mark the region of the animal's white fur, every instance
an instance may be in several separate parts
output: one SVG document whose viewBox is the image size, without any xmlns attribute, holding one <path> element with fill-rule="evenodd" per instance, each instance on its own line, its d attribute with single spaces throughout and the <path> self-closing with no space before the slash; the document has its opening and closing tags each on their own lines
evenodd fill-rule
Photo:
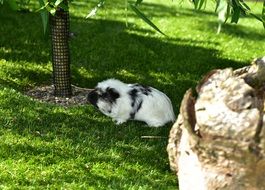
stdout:
<svg viewBox="0 0 265 190">
<path fill-rule="evenodd" d="M 137 93 L 135 101 L 136 103 L 140 103 L 136 101 L 142 101 L 140 109 L 135 113 L 134 118 L 136 120 L 142 121 L 146 122 L 149 126 L 157 127 L 162 126 L 169 122 L 175 122 L 175 116 L 170 99 L 166 95 L 160 91 L 152 87 L 148 87 L 151 91 L 149 95 L 146 95 L 142 93 Z M 121 124 L 125 122 L 131 118 L 132 106 L 131 107 L 132 100 L 129 93 L 133 88 L 133 84 L 126 84 L 118 80 L 114 79 L 109 79 L 102 82 L 98 83 L 97 88 L 104 92 L 107 88 L 112 88 L 116 90 L 120 95 L 120 96 L 113 105 L 101 100 L 97 102 L 97 105 L 100 111 L 102 111 L 106 115 L 111 117 L 117 124 Z"/>
</svg>

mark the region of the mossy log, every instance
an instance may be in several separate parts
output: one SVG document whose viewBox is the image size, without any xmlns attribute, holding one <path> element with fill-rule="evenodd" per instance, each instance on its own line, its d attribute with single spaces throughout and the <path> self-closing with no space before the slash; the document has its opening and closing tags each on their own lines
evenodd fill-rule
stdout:
<svg viewBox="0 0 265 190">
<path fill-rule="evenodd" d="M 250 66 L 234 71 L 230 68 L 222 70 L 215 70 L 209 73 L 200 83 L 196 89 L 198 96 L 194 99 L 191 89 L 186 92 L 182 101 L 179 115 L 170 132 L 169 143 L 167 149 L 171 168 L 178 176 L 179 190 L 252 190 L 265 189 L 265 129 L 264 106 L 265 68 L 265 58 L 256 59 Z"/>
</svg>

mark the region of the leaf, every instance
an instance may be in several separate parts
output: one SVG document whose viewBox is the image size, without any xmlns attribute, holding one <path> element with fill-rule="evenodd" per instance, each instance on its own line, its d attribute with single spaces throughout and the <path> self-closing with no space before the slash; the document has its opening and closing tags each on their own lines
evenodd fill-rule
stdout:
<svg viewBox="0 0 265 190">
<path fill-rule="evenodd" d="M 46 8 L 49 4 L 49 2 L 45 2 L 47 3 L 45 4 L 44 3 L 44 0 L 43 2 L 42 0 L 43 3 L 44 5 L 40 7 L 40 8 L 35 11 L 38 12 L 42 10 L 46 9 Z"/>
<path fill-rule="evenodd" d="M 138 0 L 135 2 L 135 6 L 137 6 L 141 4 L 143 0 Z"/>
<path fill-rule="evenodd" d="M 65 11 L 68 12 L 69 11 L 69 7 L 68 4 L 62 3 L 58 6 L 61 8 Z"/>
<path fill-rule="evenodd" d="M 201 10 L 206 1 L 204 0 L 193 0 L 194 5 L 196 10 Z"/>
<path fill-rule="evenodd" d="M 251 10 L 249 6 L 244 2 L 242 0 L 241 4 L 249 11 Z"/>
<path fill-rule="evenodd" d="M 220 23 L 224 23 L 226 19 L 227 9 L 227 1 L 225 0 L 220 0 L 218 4 L 218 6 L 216 10 L 216 11 L 218 14 L 218 19 Z"/>
<path fill-rule="evenodd" d="M 224 23 L 226 23 L 231 14 L 231 6 L 228 2 L 227 5 L 227 9 L 226 14 L 226 18 Z"/>
<path fill-rule="evenodd" d="M 48 2 L 45 4 L 44 0 L 39 0 L 40 9 L 37 10 L 40 10 L 47 6 Z"/>
<path fill-rule="evenodd" d="M 40 12 L 43 25 L 43 30 L 44 34 L 46 34 L 48 25 L 49 15 L 47 11 L 45 10 L 44 10 Z"/>
<path fill-rule="evenodd" d="M 240 8 L 238 7 L 233 7 L 232 18 L 231 19 L 231 23 L 238 23 L 239 18 L 240 14 Z"/>
<path fill-rule="evenodd" d="M 218 27 L 217 34 L 219 34 L 221 30 L 223 23 L 225 23 L 226 19 L 227 11 L 227 4 L 228 4 L 226 0 L 219 0 L 218 4 L 216 8 L 216 12 L 218 13 Z"/>
<path fill-rule="evenodd" d="M 105 0 L 100 0 L 98 4 L 90 11 L 86 17 L 87 18 L 95 16 L 99 8 L 102 8 L 105 2 Z"/>
<path fill-rule="evenodd" d="M 165 34 L 151 21 L 134 5 L 133 4 L 129 4 L 132 10 L 144 21 L 154 29 L 158 32 L 165 36 L 167 35 Z"/>
<path fill-rule="evenodd" d="M 44 9 L 40 10 L 40 13 L 42 21 L 44 34 L 46 34 L 47 30 L 48 22 L 49 18 L 49 14 L 47 10 L 48 9 Z M 39 3 L 42 8 L 43 6 L 44 8 L 45 4 L 43 0 L 39 0 Z"/>
<path fill-rule="evenodd" d="M 263 1 L 263 6 L 262 10 L 261 17 L 263 21 L 263 26 L 265 29 L 265 1 Z"/>
<path fill-rule="evenodd" d="M 196 10 L 197 9 L 198 9 L 199 0 L 193 0 L 193 2 Z"/>
<path fill-rule="evenodd" d="M 232 5 L 235 7 L 240 7 L 240 4 L 238 0 L 232 0 Z"/>
<path fill-rule="evenodd" d="M 56 12 L 56 8 L 52 8 L 49 12 L 50 12 L 50 14 L 54 16 Z"/>
<path fill-rule="evenodd" d="M 217 0 L 216 2 L 215 11 L 216 13 L 220 4 L 221 0 Z"/>
<path fill-rule="evenodd" d="M 202 6 L 203 6 L 205 1 L 204 0 L 200 0 L 199 3 L 198 11 L 199 10 L 201 10 Z"/>
<path fill-rule="evenodd" d="M 232 11 L 231 16 L 232 14 L 231 23 L 238 23 L 238 22 L 240 15 L 241 11 L 244 15 L 245 13 L 244 8 L 242 8 L 238 0 L 234 0 L 230 1 L 232 2 Z"/>
<path fill-rule="evenodd" d="M 262 22 L 263 22 L 264 25 L 264 20 L 260 17 L 252 13 L 249 13 L 251 16 Z"/>
<path fill-rule="evenodd" d="M 96 6 L 95 8 L 90 11 L 90 13 L 85 17 L 87 18 L 95 16 L 97 12 L 98 8 Z"/>
<path fill-rule="evenodd" d="M 64 0 L 56 0 L 55 3 L 55 7 L 56 7 L 61 4 Z"/>
</svg>

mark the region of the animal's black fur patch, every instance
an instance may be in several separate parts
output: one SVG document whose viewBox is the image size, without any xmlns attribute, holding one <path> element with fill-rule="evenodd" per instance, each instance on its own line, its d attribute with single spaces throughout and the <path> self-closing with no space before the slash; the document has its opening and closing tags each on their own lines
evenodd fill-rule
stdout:
<svg viewBox="0 0 265 190">
<path fill-rule="evenodd" d="M 140 110 L 142 106 L 142 101 L 143 103 L 142 99 L 138 99 L 135 103 L 135 106 L 133 108 L 131 113 L 130 114 L 130 118 L 133 119 L 135 118 L 135 114 Z"/>
<path fill-rule="evenodd" d="M 116 101 L 120 96 L 120 94 L 113 88 L 108 87 L 106 90 L 107 91 L 98 96 L 101 98 L 106 100 L 111 103 L 115 103 Z"/>
<path fill-rule="evenodd" d="M 131 86 L 132 88 L 132 90 L 128 92 L 129 95 L 131 99 L 131 103 L 132 111 L 130 114 L 130 118 L 133 119 L 134 119 L 136 113 L 141 109 L 143 101 L 142 98 L 144 98 L 140 95 L 145 95 L 147 96 L 151 94 L 152 90 L 150 87 L 145 86 L 137 84 L 135 84 Z"/>
<path fill-rule="evenodd" d="M 129 93 L 128 93 L 131 98 L 131 106 L 134 107 L 137 96 L 138 90 L 136 89 L 132 89 L 134 90 L 129 91 Z"/>
<path fill-rule="evenodd" d="M 134 119 L 136 113 L 135 112 L 131 112 L 130 115 L 130 119 Z"/>
<path fill-rule="evenodd" d="M 142 105 L 142 101 L 141 100 L 137 107 L 136 112 L 137 112 L 141 109 Z"/>
<path fill-rule="evenodd" d="M 97 91 L 99 91 L 98 97 L 99 95 L 99 98 L 109 102 L 111 103 L 115 103 L 118 97 L 119 99 L 120 95 L 114 88 L 112 88 L 108 87 L 104 93 L 101 89 Z"/>
<path fill-rule="evenodd" d="M 97 90 L 94 90 L 92 91 L 88 94 L 87 99 L 90 103 L 96 107 L 98 107 L 97 104 L 97 103 L 99 96 L 97 92 Z"/>
<path fill-rule="evenodd" d="M 120 96 L 120 95 L 115 89 L 111 88 L 107 88 L 105 93 L 101 89 L 97 89 L 96 87 L 96 89 L 92 91 L 88 94 L 87 99 L 90 103 L 96 107 L 98 107 L 97 104 L 97 103 L 99 99 L 103 99 L 111 103 L 115 103 L 116 101 Z"/>
<path fill-rule="evenodd" d="M 151 87 L 142 85 L 140 84 L 135 84 L 133 85 L 132 86 L 132 87 L 138 90 L 143 94 L 147 96 L 151 94 L 152 90 Z"/>
</svg>

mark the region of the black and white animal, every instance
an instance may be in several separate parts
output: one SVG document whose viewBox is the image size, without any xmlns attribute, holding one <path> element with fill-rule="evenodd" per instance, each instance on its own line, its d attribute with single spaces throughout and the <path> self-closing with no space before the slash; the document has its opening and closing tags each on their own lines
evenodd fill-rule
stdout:
<svg viewBox="0 0 265 190">
<path fill-rule="evenodd" d="M 169 122 L 175 122 L 175 116 L 170 99 L 166 95 L 160 91 L 154 88 L 141 85 L 137 84 L 126 84 L 118 80 L 114 79 L 109 79 L 102 82 L 98 83 L 95 89 L 88 94 L 88 101 L 101 111 L 104 114 L 112 118 L 117 124 L 121 124 L 125 122 L 130 119 L 136 120 L 143 121 L 148 125 L 153 127 L 157 127 L 162 126 Z"/>
</svg>

